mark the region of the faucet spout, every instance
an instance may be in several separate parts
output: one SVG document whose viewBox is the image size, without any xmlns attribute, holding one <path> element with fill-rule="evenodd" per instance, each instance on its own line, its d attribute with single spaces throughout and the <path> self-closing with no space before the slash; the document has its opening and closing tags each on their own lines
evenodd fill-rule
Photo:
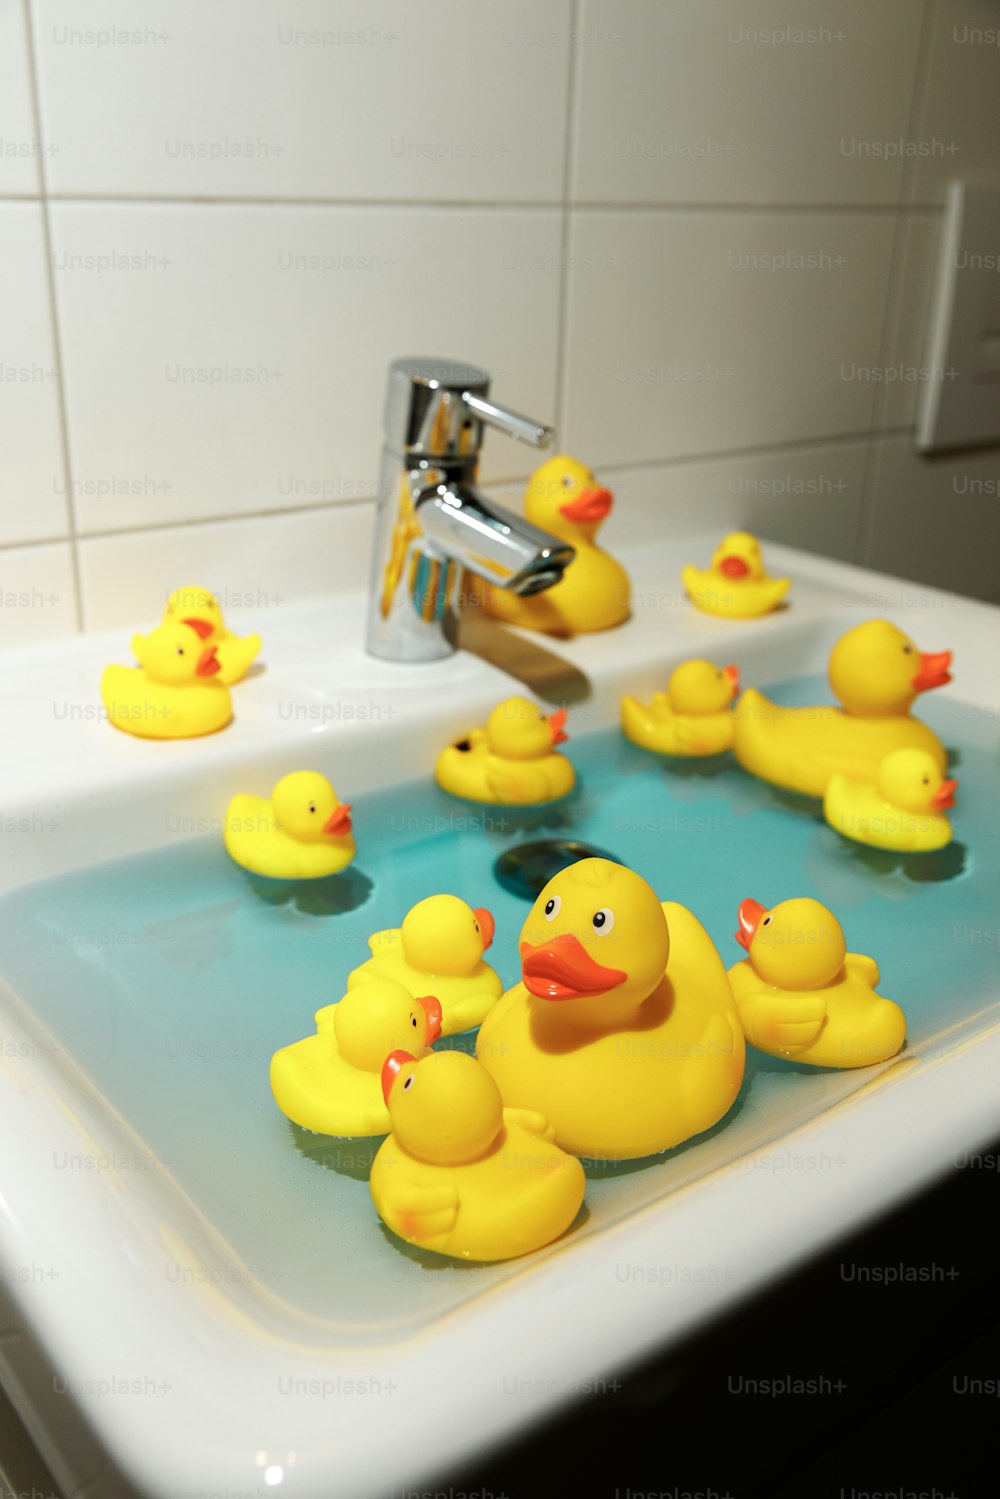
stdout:
<svg viewBox="0 0 1000 1499">
<path fill-rule="evenodd" d="M 417 496 L 415 506 L 417 519 L 427 541 L 453 563 L 504 588 L 522 595 L 538 593 L 559 581 L 576 554 L 571 546 L 487 499 L 475 486 L 454 481 L 431 485 Z"/>
</svg>

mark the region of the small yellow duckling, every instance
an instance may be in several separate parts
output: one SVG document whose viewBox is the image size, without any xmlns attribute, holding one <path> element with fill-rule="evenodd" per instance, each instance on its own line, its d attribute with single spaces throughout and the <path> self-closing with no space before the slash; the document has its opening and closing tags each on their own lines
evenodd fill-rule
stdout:
<svg viewBox="0 0 1000 1499">
<path fill-rule="evenodd" d="M 729 709 L 739 690 L 739 673 L 735 664 L 719 669 L 710 661 L 695 659 L 680 664 L 672 673 L 665 693 L 656 693 L 647 707 L 630 695 L 623 698 L 621 704 L 622 727 L 626 736 L 640 747 L 664 755 L 696 757 L 715 755 L 733 747 L 733 715 Z"/>
<path fill-rule="evenodd" d="M 734 712 L 735 754 L 740 764 L 752 774 L 789 789 L 821 798 L 834 772 L 873 784 L 880 761 L 895 749 L 912 748 L 928 752 L 943 775 L 947 760 L 945 749 L 932 730 L 909 714 L 917 694 L 950 683 L 951 652 L 922 653 L 907 635 L 888 620 L 868 620 L 845 633 L 834 646 L 827 665 L 830 684 L 843 708 L 825 705 L 794 708 L 779 706 L 752 688 L 740 697 Z"/>
<path fill-rule="evenodd" d="M 827 908 L 811 898 L 785 900 L 770 911 L 752 899 L 740 904 L 737 940 L 749 954 L 728 971 L 746 1040 L 768 1054 L 813 1065 L 840 1068 L 864 1067 L 889 1059 L 899 1051 L 905 1039 L 905 1018 L 899 1006 L 873 992 L 880 973 L 872 958 L 847 952 L 842 926 Z"/>
<path fill-rule="evenodd" d="M 575 786 L 575 771 L 571 762 L 554 749 L 569 738 L 564 729 L 567 713 L 564 708 L 545 716 L 537 704 L 523 697 L 512 697 L 499 704 L 490 714 L 484 729 L 474 729 L 467 737 L 445 748 L 435 764 L 435 778 L 444 791 L 471 800 L 493 804 L 522 805 L 546 803 L 567 795 Z"/>
<path fill-rule="evenodd" d="M 390 1124 L 381 1085 L 382 1068 L 388 1054 L 403 1048 L 422 1058 L 441 1034 L 441 1009 L 435 997 L 413 997 L 407 989 L 390 979 L 372 979 L 316 1013 L 316 1034 L 278 1050 L 270 1062 L 271 1089 L 279 1108 L 291 1121 L 313 1132 L 351 1138 L 388 1133 Z"/>
<path fill-rule="evenodd" d="M 771 579 L 766 575 L 760 544 L 754 536 L 744 530 L 728 534 L 713 553 L 709 568 L 706 572 L 687 564 L 682 571 L 683 586 L 696 607 L 711 614 L 732 618 L 752 618 L 771 613 L 784 598 L 791 586 L 789 579 Z"/>
<path fill-rule="evenodd" d="M 183 623 L 160 626 L 146 637 L 143 667 L 108 666 L 101 677 L 101 698 L 112 724 L 133 736 L 154 739 L 196 738 L 222 729 L 233 719 L 230 692 L 217 679 L 219 667 L 215 646 L 204 645 L 195 631 Z"/>
<path fill-rule="evenodd" d="M 170 594 L 164 612 L 162 624 L 182 622 L 194 629 L 203 641 L 216 647 L 220 667 L 219 680 L 223 685 L 233 685 L 244 677 L 261 648 L 261 637 L 255 634 L 240 638 L 226 629 L 218 599 L 208 589 L 186 585 Z M 132 648 L 138 662 L 143 665 L 147 637 L 138 634 L 133 637 Z"/>
<path fill-rule="evenodd" d="M 614 506 L 611 490 L 599 485 L 591 469 L 571 457 L 559 454 L 538 467 L 526 488 L 524 509 L 527 521 L 574 547 L 575 557 L 559 582 L 541 593 L 523 598 L 501 588 L 488 588 L 484 597 L 485 607 L 495 616 L 515 625 L 561 636 L 603 630 L 618 625 L 630 615 L 631 587 L 626 570 L 596 543 L 596 534 Z"/>
<path fill-rule="evenodd" d="M 370 1175 L 370 1192 L 380 1217 L 397 1236 L 426 1250 L 463 1259 L 498 1261 L 529 1253 L 559 1237 L 574 1221 L 584 1198 L 586 1182 L 580 1162 L 558 1149 L 544 1118 L 533 1111 L 504 1108 L 498 1088 L 483 1067 L 465 1052 L 445 1051 L 416 1060 L 403 1049 L 386 1058 L 382 1082 L 392 1129 L 377 1153 Z"/>
<path fill-rule="evenodd" d="M 834 774 L 830 777 L 824 797 L 824 815 L 829 825 L 846 837 L 879 848 L 905 852 L 924 852 L 942 848 L 952 841 L 952 827 L 943 810 L 953 807 L 957 780 L 943 778 L 933 757 L 919 749 L 900 749 L 889 754 L 878 764 L 875 785 Z"/>
<path fill-rule="evenodd" d="M 424 898 L 409 910 L 400 928 L 378 931 L 368 939 L 372 957 L 348 974 L 348 990 L 378 977 L 389 977 L 401 983 L 410 993 L 434 993 L 442 1008 L 442 1035 L 454 1034 L 479 1026 L 502 992 L 502 981 L 482 957 L 492 942 L 495 926 L 492 914 L 484 908 L 470 908 L 465 901 L 446 893 Z"/>
<path fill-rule="evenodd" d="M 737 1096 L 744 1073 L 745 1043 L 726 972 L 711 939 L 690 911 L 675 903 L 660 903 L 650 886 L 634 872 L 605 859 L 590 857 L 561 870 L 540 892 L 520 934 L 522 977 L 484 1020 L 477 1042 L 477 1055 L 496 1081 L 507 1106 L 539 1109 L 553 1126 L 559 1146 L 586 1158 L 629 1159 L 662 1152 L 711 1127 L 727 1112 Z"/>
<path fill-rule="evenodd" d="M 239 794 L 227 806 L 224 838 L 227 851 L 237 864 L 259 875 L 288 880 L 325 878 L 345 868 L 356 855 L 349 804 L 340 803 L 330 782 L 318 772 L 302 771 L 286 775 L 274 786 L 271 799 Z"/>
</svg>

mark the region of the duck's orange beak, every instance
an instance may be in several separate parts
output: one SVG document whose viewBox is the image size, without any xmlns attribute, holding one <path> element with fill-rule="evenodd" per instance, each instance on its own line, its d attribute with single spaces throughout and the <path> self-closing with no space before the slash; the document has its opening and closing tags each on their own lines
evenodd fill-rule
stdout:
<svg viewBox="0 0 1000 1499">
<path fill-rule="evenodd" d="M 416 997 L 416 1002 L 422 1007 L 427 1017 L 427 1029 L 426 1041 L 429 1046 L 441 1037 L 443 1020 L 441 1004 L 435 996 Z M 393 1059 L 390 1057 L 386 1064 Z M 399 1055 L 393 1052 L 392 1056 Z"/>
<path fill-rule="evenodd" d="M 567 709 L 561 708 L 549 715 L 546 720 L 550 733 L 553 746 L 569 741 L 569 735 L 563 730 L 567 719 Z"/>
<path fill-rule="evenodd" d="M 559 513 L 571 522 L 581 524 L 595 524 L 604 520 L 611 511 L 613 504 L 613 493 L 604 487 L 583 490 L 573 501 L 559 507 Z"/>
<path fill-rule="evenodd" d="M 484 908 L 474 908 L 473 913 L 478 923 L 483 942 L 484 950 L 488 949 L 492 943 L 495 931 L 495 921 L 490 911 Z"/>
<path fill-rule="evenodd" d="M 337 835 L 346 835 L 352 831 L 352 823 L 350 815 L 351 809 L 350 804 L 339 804 L 324 825 L 322 830 L 324 834 Z"/>
<path fill-rule="evenodd" d="M 213 626 L 208 621 L 195 617 L 185 618 L 182 622 L 194 630 L 198 635 L 200 639 L 205 640 L 213 633 Z"/>
<path fill-rule="evenodd" d="M 624 971 L 603 966 L 594 960 L 574 934 L 564 934 L 537 946 L 521 943 L 522 981 L 529 992 L 539 998 L 550 1000 L 567 1000 L 601 995 L 625 982 L 628 976 Z"/>
<path fill-rule="evenodd" d="M 932 797 L 930 805 L 936 809 L 943 810 L 954 807 L 955 801 L 955 793 L 959 782 L 954 779 L 945 779 Z"/>
<path fill-rule="evenodd" d="M 724 668 L 724 674 L 728 679 L 732 687 L 734 699 L 738 695 L 740 688 L 739 671 L 737 665 L 731 664 Z"/>
<path fill-rule="evenodd" d="M 740 905 L 738 911 L 739 928 L 735 934 L 736 941 L 748 951 L 760 921 L 767 913 L 767 908 L 755 900 L 746 898 Z"/>
<path fill-rule="evenodd" d="M 395 1050 L 388 1056 L 383 1064 L 381 1072 L 381 1084 L 383 1097 L 387 1105 L 392 1087 L 403 1065 L 416 1059 L 410 1053 L 404 1050 Z"/>
<path fill-rule="evenodd" d="M 935 653 L 920 653 L 920 664 L 917 674 L 912 680 L 912 686 L 919 692 L 946 685 L 952 680 L 949 669 L 954 654 L 950 651 Z"/>
<path fill-rule="evenodd" d="M 718 564 L 719 570 L 725 576 L 731 579 L 741 579 L 747 577 L 750 571 L 748 563 L 740 557 L 734 556 L 726 556 Z"/>
<path fill-rule="evenodd" d="M 208 647 L 203 653 L 196 668 L 196 676 L 205 677 L 213 675 L 221 669 L 221 664 L 217 658 L 217 649 L 214 645 Z"/>
</svg>

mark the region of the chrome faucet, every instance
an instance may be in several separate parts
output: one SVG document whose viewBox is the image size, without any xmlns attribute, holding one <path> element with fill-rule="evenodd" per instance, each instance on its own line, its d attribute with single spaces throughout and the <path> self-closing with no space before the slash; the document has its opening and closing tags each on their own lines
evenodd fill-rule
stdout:
<svg viewBox="0 0 1000 1499">
<path fill-rule="evenodd" d="M 539 592 L 558 582 L 575 555 L 572 547 L 490 501 L 475 484 L 484 425 L 490 425 L 516 439 L 542 448 L 552 439 L 551 429 L 488 401 L 489 375 L 481 369 L 445 359 L 405 358 L 390 365 L 385 414 L 385 439 L 380 476 L 367 641 L 369 654 L 390 660 L 419 663 L 452 654 L 460 600 L 458 590 L 463 569 L 522 595 Z"/>
</svg>

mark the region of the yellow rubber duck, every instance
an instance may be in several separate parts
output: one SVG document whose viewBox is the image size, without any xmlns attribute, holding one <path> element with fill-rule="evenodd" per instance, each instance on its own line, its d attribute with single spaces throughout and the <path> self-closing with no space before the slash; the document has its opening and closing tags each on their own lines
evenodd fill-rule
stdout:
<svg viewBox="0 0 1000 1499">
<path fill-rule="evenodd" d="M 146 637 L 143 667 L 108 666 L 101 677 L 101 698 L 112 725 L 135 736 L 152 739 L 173 739 L 199 737 L 222 730 L 232 720 L 232 704 L 228 689 L 218 681 L 219 666 L 215 646 L 204 644 L 193 629 L 182 623 L 158 627 Z"/>
<path fill-rule="evenodd" d="M 381 1087 L 382 1067 L 389 1053 L 405 1048 L 418 1058 L 426 1054 L 441 1034 L 441 1009 L 435 997 L 414 997 L 401 984 L 389 979 L 377 979 L 348 992 L 339 1002 L 326 1006 L 315 1014 L 316 1033 L 274 1053 L 270 1066 L 271 1089 L 279 1108 L 291 1121 L 313 1132 L 349 1138 L 386 1134 L 391 1126 Z"/>
<path fill-rule="evenodd" d="M 830 685 L 843 707 L 817 706 L 794 708 L 778 706 L 753 688 L 742 694 L 734 709 L 735 753 L 740 764 L 757 777 L 796 791 L 822 798 L 831 775 L 837 773 L 869 783 L 875 783 L 879 762 L 895 749 L 910 748 L 926 751 L 943 775 L 947 753 L 935 733 L 908 712 L 918 693 L 950 683 L 951 652 L 921 653 L 911 639 L 895 625 L 885 620 L 868 620 L 845 633 L 832 649 L 828 669 Z"/>
<path fill-rule="evenodd" d="M 559 454 L 536 469 L 525 491 L 524 513 L 527 521 L 574 547 L 575 556 L 559 582 L 535 596 L 522 597 L 500 588 L 487 588 L 484 595 L 485 608 L 496 617 L 522 627 L 561 636 L 605 630 L 624 622 L 631 610 L 631 584 L 623 567 L 596 543 L 596 534 L 613 507 L 612 491 L 599 485 L 591 469 L 571 457 Z"/>
<path fill-rule="evenodd" d="M 274 786 L 270 800 L 252 795 L 236 795 L 226 809 L 224 840 L 227 851 L 237 864 L 257 874 L 287 880 L 324 878 L 340 871 L 350 863 L 356 853 L 349 804 L 341 803 L 328 779 L 315 771 L 298 771 L 285 776 Z"/>
<path fill-rule="evenodd" d="M 621 700 L 622 727 L 626 737 L 641 747 L 665 755 L 696 757 L 715 755 L 733 747 L 733 717 L 730 707 L 739 690 L 739 673 L 735 664 L 720 668 L 703 659 L 693 659 L 678 666 L 670 676 L 666 692 L 656 693 L 648 706 L 628 695 Z"/>
<path fill-rule="evenodd" d="M 564 729 L 568 712 L 561 708 L 546 717 L 535 703 L 523 697 L 512 697 L 499 704 L 490 714 L 484 729 L 473 729 L 469 735 L 444 749 L 435 764 L 435 778 L 444 791 L 475 801 L 494 804 L 521 805 L 545 803 L 566 796 L 575 786 L 575 771 L 571 762 L 554 749 L 569 738 Z"/>
<path fill-rule="evenodd" d="M 753 618 L 771 613 L 785 597 L 791 585 L 789 579 L 771 579 L 766 573 L 759 541 L 749 532 L 737 531 L 727 535 L 713 553 L 708 571 L 704 571 L 687 564 L 682 571 L 683 586 L 696 607 L 711 614 L 731 618 Z"/>
<path fill-rule="evenodd" d="M 749 954 L 728 971 L 746 1039 L 759 1050 L 778 1057 L 832 1068 L 857 1068 L 888 1060 L 900 1050 L 905 1039 L 905 1018 L 899 1006 L 873 991 L 880 978 L 877 965 L 871 957 L 847 952 L 843 929 L 830 911 L 815 899 L 789 899 L 769 910 L 754 900 L 744 900 L 739 907 L 737 940 Z"/>
<path fill-rule="evenodd" d="M 831 827 L 850 839 L 879 848 L 904 852 L 923 852 L 943 848 L 952 841 L 952 827 L 943 810 L 953 807 L 957 780 L 943 778 L 934 759 L 923 750 L 905 749 L 892 752 L 878 764 L 875 784 L 853 780 L 837 773 L 830 777 L 824 797 L 824 816 Z"/>
<path fill-rule="evenodd" d="M 165 625 L 181 621 L 193 628 L 204 642 L 216 647 L 220 669 L 218 680 L 229 687 L 243 679 L 261 648 L 261 637 L 255 634 L 240 638 L 226 628 L 217 598 L 208 589 L 187 585 L 170 593 L 161 622 Z M 147 637 L 137 633 L 132 639 L 132 648 L 138 662 L 144 664 Z"/>
<path fill-rule="evenodd" d="M 478 1036 L 477 1055 L 496 1081 L 508 1106 L 539 1109 L 553 1126 L 558 1145 L 587 1158 L 626 1159 L 662 1152 L 717 1123 L 734 1102 L 744 1074 L 745 1044 L 725 969 L 707 933 L 688 910 L 674 903 L 662 903 L 639 875 L 609 860 L 592 858 L 573 864 L 553 878 L 540 893 L 520 934 L 522 977 L 487 1017 Z"/>
<path fill-rule="evenodd" d="M 409 910 L 400 928 L 378 931 L 368 939 L 372 957 L 348 974 L 348 990 L 375 977 L 390 977 L 414 994 L 431 993 L 438 998 L 442 1011 L 442 1035 L 454 1034 L 479 1026 L 502 992 L 502 981 L 482 956 L 493 940 L 495 925 L 489 910 L 471 907 L 454 895 L 440 894 L 423 899 Z"/>
<path fill-rule="evenodd" d="M 445 1050 L 417 1061 L 403 1049 L 387 1057 L 382 1082 L 392 1129 L 372 1164 L 370 1188 L 377 1211 L 388 1227 L 406 1242 L 434 1252 L 462 1259 L 497 1261 L 530 1253 L 559 1237 L 574 1222 L 584 1197 L 586 1183 L 581 1163 L 558 1149 L 544 1118 L 533 1111 L 504 1108 L 498 1088 L 483 1067 L 466 1053 Z"/>
</svg>

